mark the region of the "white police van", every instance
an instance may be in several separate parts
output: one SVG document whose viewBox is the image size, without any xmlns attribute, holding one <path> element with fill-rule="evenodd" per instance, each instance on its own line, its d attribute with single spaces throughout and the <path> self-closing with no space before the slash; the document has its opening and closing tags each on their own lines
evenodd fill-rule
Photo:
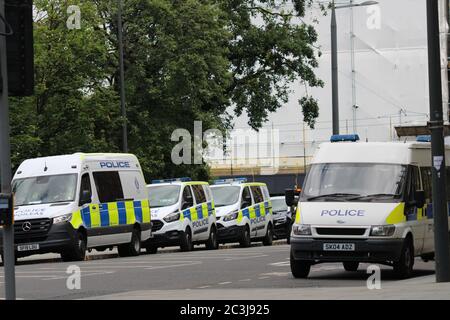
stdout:
<svg viewBox="0 0 450 320">
<path fill-rule="evenodd" d="M 147 240 L 151 235 L 150 211 L 145 181 L 138 159 L 132 154 L 77 154 L 47 157 L 25 160 L 16 171 L 12 183 L 12 188 L 15 197 L 14 220 L 15 244 L 16 257 L 23 257 L 28 255 L 51 252 L 60 253 L 64 261 L 73 261 L 84 260 L 87 249 L 103 250 L 118 245 L 119 256 L 139 255 L 142 241 Z"/>
<path fill-rule="evenodd" d="M 158 247 L 176 246 L 180 246 L 182 251 L 191 251 L 194 244 L 205 244 L 208 249 L 218 249 L 216 220 L 214 203 L 208 182 L 191 181 L 191 178 L 178 178 L 176 179 L 154 180 L 147 188 L 151 206 L 153 238 L 144 243 L 147 252 L 156 254 Z"/>
<path fill-rule="evenodd" d="M 262 241 L 264 245 L 272 245 L 273 237 L 273 225 L 272 206 L 270 196 L 266 184 L 254 182 L 249 183 L 245 178 L 235 178 L 233 179 L 227 179 L 215 180 L 211 188 L 216 208 L 218 235 L 218 239 L 220 243 L 240 242 L 241 247 L 249 247 L 252 241 Z"/>
<path fill-rule="evenodd" d="M 411 277 L 415 257 L 420 256 L 426 261 L 433 258 L 434 249 L 433 216 L 431 205 L 431 176 L 432 172 L 431 147 L 427 137 L 418 137 L 418 142 L 355 142 L 360 139 L 356 134 L 347 136 L 333 136 L 330 143 L 321 144 L 314 156 L 301 193 L 291 236 L 291 269 L 294 277 L 308 277 L 311 265 L 324 262 L 342 262 L 346 271 L 356 271 L 360 262 L 379 263 L 392 266 L 396 275 L 400 278 Z M 288 204 L 295 203 L 292 192 L 288 192 L 285 197 Z M 446 162 L 450 163 L 450 150 L 447 146 L 445 154 Z M 447 179 L 450 179 L 450 171 L 447 167 Z"/>
</svg>

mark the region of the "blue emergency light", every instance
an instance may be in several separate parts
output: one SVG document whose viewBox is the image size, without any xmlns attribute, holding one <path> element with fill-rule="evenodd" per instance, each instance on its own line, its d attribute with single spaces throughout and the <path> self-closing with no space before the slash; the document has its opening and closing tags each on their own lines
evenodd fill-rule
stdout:
<svg viewBox="0 0 450 320">
<path fill-rule="evenodd" d="M 333 135 L 330 140 L 332 142 L 355 142 L 360 140 L 359 135 L 357 134 L 350 134 L 346 135 Z"/>
<path fill-rule="evenodd" d="M 431 135 L 420 135 L 416 137 L 416 141 L 419 142 L 431 142 Z"/>
<path fill-rule="evenodd" d="M 243 177 L 239 177 L 241 178 L 236 178 L 222 179 L 218 179 L 213 181 L 213 184 L 216 185 L 224 184 L 239 183 L 245 183 L 247 182 L 247 178 Z"/>
<path fill-rule="evenodd" d="M 163 179 L 156 180 L 152 180 L 152 184 L 168 183 L 173 182 L 185 182 L 192 181 L 191 178 L 187 177 L 181 177 L 181 178 Z"/>
</svg>

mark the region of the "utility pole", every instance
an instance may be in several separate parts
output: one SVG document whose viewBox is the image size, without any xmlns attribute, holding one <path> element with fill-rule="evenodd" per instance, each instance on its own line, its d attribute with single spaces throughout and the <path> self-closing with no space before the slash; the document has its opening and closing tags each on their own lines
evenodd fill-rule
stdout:
<svg viewBox="0 0 450 320">
<path fill-rule="evenodd" d="M 122 127 L 122 149 L 124 153 L 128 153 L 127 125 L 126 104 L 125 92 L 124 69 L 124 60 L 123 37 L 122 11 L 123 4 L 122 0 L 118 0 L 118 34 L 119 56 L 120 90 L 120 94 L 121 112 L 123 120 Z"/>
<path fill-rule="evenodd" d="M 357 133 L 356 124 L 356 113 L 357 109 L 356 94 L 356 83 L 355 52 L 355 45 L 354 22 L 354 14 L 352 4 L 353 6 L 353 0 L 350 0 L 350 34 L 351 60 L 351 69 L 352 91 L 352 100 L 353 122 L 353 133 L 355 134 Z"/>
<path fill-rule="evenodd" d="M 337 28 L 335 8 L 335 4 L 334 0 L 333 0 L 332 4 L 331 21 L 331 58 L 332 80 L 332 117 L 333 135 L 339 134 L 339 108 L 338 85 L 338 70 L 337 47 Z"/>
<path fill-rule="evenodd" d="M 450 282 L 450 258 L 449 241 L 448 218 L 448 212 L 446 196 L 446 173 L 443 118 L 441 76 L 440 59 L 440 36 L 439 23 L 438 0 L 427 0 L 427 19 L 428 53 L 429 85 L 430 117 L 429 126 L 431 133 L 432 161 L 432 189 L 433 207 L 434 227 L 436 282 Z"/>
<path fill-rule="evenodd" d="M 0 58 L 2 90 L 0 93 L 0 168 L 1 180 L 1 192 L 7 194 L 11 194 L 11 182 L 12 178 L 11 173 L 10 146 L 9 106 L 8 103 L 8 81 L 7 62 L 6 39 L 5 35 L 0 35 Z M 15 275 L 14 228 L 12 224 L 3 226 L 3 247 L 5 290 L 5 296 L 6 300 L 16 300 Z M 0 0 L 0 15 L 5 18 L 5 0 Z M 0 33 L 6 34 L 6 27 L 4 21 L 0 23 Z"/>
<path fill-rule="evenodd" d="M 303 122 L 303 165 L 304 173 L 306 176 L 306 135 L 305 122 Z"/>
</svg>

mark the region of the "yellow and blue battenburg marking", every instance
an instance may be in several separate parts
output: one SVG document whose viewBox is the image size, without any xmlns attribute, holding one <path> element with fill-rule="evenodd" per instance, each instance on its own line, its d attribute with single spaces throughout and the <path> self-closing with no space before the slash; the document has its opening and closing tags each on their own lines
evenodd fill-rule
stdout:
<svg viewBox="0 0 450 320">
<path fill-rule="evenodd" d="M 180 220 L 187 219 L 191 221 L 195 221 L 204 219 L 215 214 L 214 205 L 210 202 L 206 203 L 203 203 L 200 205 L 182 211 L 182 214 L 180 214 Z"/>
<path fill-rule="evenodd" d="M 137 201 L 125 201 L 97 204 L 91 204 L 84 208 L 73 213 L 72 218 L 70 222 L 75 229 L 77 229 L 81 226 L 88 228 L 108 227 L 133 224 L 137 222 L 142 223 L 150 223 L 150 209 L 148 200 L 139 200 Z"/>
<path fill-rule="evenodd" d="M 260 203 L 250 207 L 245 208 L 239 211 L 237 220 L 239 224 L 243 219 L 245 216 L 249 219 L 253 219 L 258 218 L 262 216 L 267 216 L 265 215 L 270 214 L 270 209 L 268 209 L 271 203 L 267 202 L 263 202 L 265 203 Z"/>
</svg>

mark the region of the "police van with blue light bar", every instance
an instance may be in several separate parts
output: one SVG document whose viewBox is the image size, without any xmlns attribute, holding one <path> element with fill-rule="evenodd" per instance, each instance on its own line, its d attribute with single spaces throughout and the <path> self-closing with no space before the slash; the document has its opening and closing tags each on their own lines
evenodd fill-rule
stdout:
<svg viewBox="0 0 450 320">
<path fill-rule="evenodd" d="M 220 243 L 228 243 L 239 242 L 242 247 L 249 247 L 253 241 L 262 241 L 264 245 L 272 245 L 274 231 L 271 199 L 266 184 L 255 182 L 247 182 L 247 178 L 235 178 L 231 179 L 220 179 L 215 181 L 211 188 L 216 208 L 218 235 L 218 239 Z"/>
<path fill-rule="evenodd" d="M 15 245 L 16 257 L 52 252 L 61 254 L 63 261 L 79 261 L 85 259 L 86 250 L 96 249 L 100 251 L 117 246 L 120 256 L 138 256 L 141 249 L 141 241 L 147 240 L 151 235 L 151 221 L 149 204 L 144 177 L 138 159 L 132 154 L 77 154 L 47 157 L 25 160 L 16 171 L 11 185 L 15 196 L 14 221 Z"/>
<path fill-rule="evenodd" d="M 191 181 L 191 178 L 177 178 L 175 179 L 153 180 L 151 184 L 147 186 L 151 207 L 153 238 L 144 243 L 147 252 L 152 253 L 156 253 L 159 247 L 180 246 L 181 251 L 188 251 L 192 250 L 195 244 L 205 244 L 208 249 L 218 249 L 216 220 L 214 203 L 208 182 Z"/>
<path fill-rule="evenodd" d="M 342 262 L 346 271 L 356 271 L 360 263 L 378 263 L 392 266 L 397 277 L 406 278 L 412 275 L 415 257 L 421 257 L 425 262 L 434 258 L 433 212 L 431 205 L 431 178 L 433 167 L 442 165 L 439 159 L 431 160 L 431 147 L 428 137 L 418 137 L 418 141 L 400 142 L 358 142 L 357 134 L 348 136 L 333 136 L 330 143 L 321 144 L 313 157 L 310 169 L 307 174 L 297 206 L 296 216 L 291 235 L 291 250 L 290 257 L 291 271 L 295 277 L 304 278 L 308 276 L 312 265 L 327 262 Z M 286 193 L 287 205 L 297 204 L 292 191 Z M 450 147 L 446 146 L 445 163 L 450 163 Z M 447 166 L 447 179 L 450 179 L 450 168 Z"/>
</svg>

